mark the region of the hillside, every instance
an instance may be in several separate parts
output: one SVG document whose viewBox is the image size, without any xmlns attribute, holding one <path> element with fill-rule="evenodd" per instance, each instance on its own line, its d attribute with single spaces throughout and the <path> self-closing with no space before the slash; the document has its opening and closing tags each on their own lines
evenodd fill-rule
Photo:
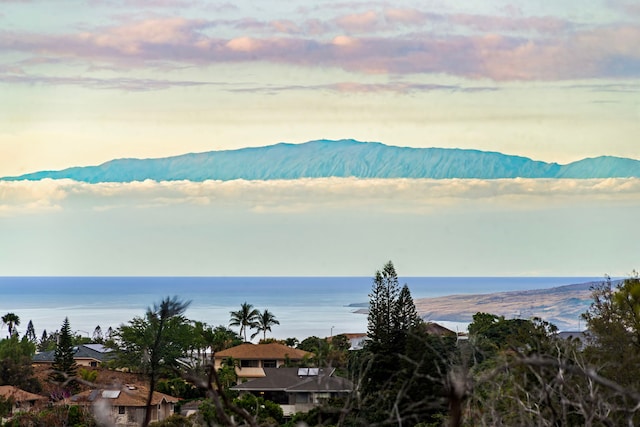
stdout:
<svg viewBox="0 0 640 427">
<path fill-rule="evenodd" d="M 528 158 L 475 150 L 428 148 L 414 148 L 390 146 L 375 142 L 317 140 L 301 144 L 282 143 L 263 147 L 189 154 L 157 159 L 122 159 L 112 160 L 97 166 L 75 167 L 59 171 L 42 171 L 14 177 L 0 178 L 4 180 L 39 180 L 47 178 L 58 179 L 66 178 L 89 183 L 142 181 L 148 179 L 159 181 L 188 180 L 197 182 L 207 180 L 271 180 L 328 177 L 387 178 L 420 178 L 441 179 L 464 178 L 490 179 L 511 178 L 575 178 L 580 179 L 622 177 L 640 177 L 640 161 L 613 157 L 602 157 L 581 160 L 567 165 L 535 161 Z"/>
<path fill-rule="evenodd" d="M 556 325 L 561 330 L 577 330 L 581 323 L 580 315 L 587 310 L 592 301 L 590 288 L 594 283 L 585 283 L 546 289 L 493 293 L 489 294 L 459 295 L 431 298 L 421 298 L 414 301 L 419 314 L 427 320 L 442 320 L 458 322 L 471 322 L 473 315 L 478 312 L 486 312 L 511 318 L 518 317 L 524 318 L 539 317 Z"/>
</svg>

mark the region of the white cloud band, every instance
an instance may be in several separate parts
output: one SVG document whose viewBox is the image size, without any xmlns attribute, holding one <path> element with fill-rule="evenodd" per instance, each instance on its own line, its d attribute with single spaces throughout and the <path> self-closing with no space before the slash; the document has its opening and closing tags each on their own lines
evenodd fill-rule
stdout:
<svg viewBox="0 0 640 427">
<path fill-rule="evenodd" d="M 435 208 L 485 202 L 496 208 L 520 209 L 552 204 L 573 204 L 588 201 L 632 203 L 640 199 L 640 178 L 575 180 L 571 179 L 511 179 L 489 180 L 463 179 L 438 180 L 424 179 L 383 179 L 323 178 L 274 181 L 248 181 L 244 180 L 191 182 L 187 181 L 157 182 L 149 180 L 143 182 L 90 184 L 68 180 L 56 180 L 0 182 L 0 215 L 5 216 L 65 209 L 83 209 L 102 210 L 123 207 L 149 208 L 180 204 L 211 206 L 261 212 L 294 212 L 315 209 L 346 209 L 365 207 L 386 211 L 405 212 L 427 211 Z"/>
</svg>

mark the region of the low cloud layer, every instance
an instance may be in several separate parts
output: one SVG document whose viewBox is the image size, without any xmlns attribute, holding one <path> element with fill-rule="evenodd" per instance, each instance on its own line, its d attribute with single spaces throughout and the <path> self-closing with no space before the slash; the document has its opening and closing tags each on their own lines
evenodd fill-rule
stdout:
<svg viewBox="0 0 640 427">
<path fill-rule="evenodd" d="M 463 207 L 469 204 L 483 205 L 489 208 L 514 210 L 533 209 L 551 205 L 569 205 L 598 201 L 605 203 L 637 203 L 640 198 L 640 179 L 545 180 L 539 179 L 465 180 L 358 179 L 324 178 L 283 181 L 208 181 L 197 183 L 186 181 L 164 182 L 146 181 L 142 182 L 89 184 L 67 180 L 0 182 L 0 216 L 11 216 L 74 209 L 105 211 L 110 209 L 127 208 L 145 209 L 176 205 L 208 206 L 212 208 L 241 210 L 250 212 L 299 213 L 320 209 L 345 210 L 368 208 L 379 211 L 413 213 L 428 212 L 434 209 Z"/>
<path fill-rule="evenodd" d="M 366 275 L 391 258 L 406 275 L 460 276 L 469 275 L 623 275 L 637 267 L 639 233 L 634 226 L 640 213 L 640 179 L 572 180 L 402 180 L 312 179 L 291 181 L 165 182 L 146 181 L 123 184 L 89 184 L 70 181 L 0 182 L 0 253 L 0 269 L 7 275 L 336 275 Z"/>
</svg>

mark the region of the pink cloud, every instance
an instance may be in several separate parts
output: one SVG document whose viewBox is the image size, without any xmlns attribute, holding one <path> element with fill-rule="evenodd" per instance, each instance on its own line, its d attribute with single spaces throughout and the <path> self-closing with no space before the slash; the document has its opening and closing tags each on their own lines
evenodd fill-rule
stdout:
<svg viewBox="0 0 640 427">
<path fill-rule="evenodd" d="M 139 54 L 153 45 L 183 45 L 196 42 L 201 38 L 194 30 L 204 25 L 202 21 L 190 21 L 183 18 L 167 18 L 165 19 L 151 19 L 124 26 L 112 28 L 100 33 L 85 32 L 78 35 L 77 39 L 81 42 L 85 42 L 98 48 L 113 49 L 128 54 Z"/>
<path fill-rule="evenodd" d="M 343 30 L 349 32 L 368 32 L 376 30 L 380 24 L 378 13 L 374 11 L 368 11 L 363 13 L 346 15 L 336 19 L 337 26 Z"/>
<path fill-rule="evenodd" d="M 292 21 L 288 20 L 278 20 L 270 22 L 271 26 L 276 32 L 281 33 L 293 34 L 297 34 L 301 33 L 300 27 Z"/>
<path fill-rule="evenodd" d="M 203 32 L 211 26 L 210 22 L 180 18 L 148 20 L 84 33 L 61 35 L 48 35 L 0 32 L 0 50 L 30 52 L 39 57 L 80 61 L 125 67 L 161 66 L 168 64 L 200 65 L 204 64 L 261 60 L 267 62 L 315 67 L 336 67 L 355 72 L 369 73 L 420 74 L 438 73 L 473 78 L 487 78 L 497 80 L 540 80 L 640 76 L 640 25 L 594 28 L 588 30 L 565 32 L 562 37 L 520 37 L 493 32 L 459 35 L 404 35 L 393 37 L 358 37 L 350 35 L 315 37 L 287 33 L 285 37 L 260 37 L 249 32 L 234 38 L 214 38 Z M 374 25 L 374 20 L 364 15 L 353 15 L 353 28 Z M 465 25 L 474 25 L 475 17 L 461 17 Z M 545 25 L 530 20 L 531 29 L 541 30 Z M 490 25 L 505 27 L 505 22 L 500 19 Z M 397 14 L 406 23 L 409 15 Z M 556 30 L 552 23 L 549 31 Z"/>
<path fill-rule="evenodd" d="M 262 42 L 253 38 L 245 37 L 238 37 L 240 38 L 235 38 L 228 41 L 225 46 L 233 51 L 242 52 L 251 52 L 256 51 L 261 48 Z"/>
</svg>

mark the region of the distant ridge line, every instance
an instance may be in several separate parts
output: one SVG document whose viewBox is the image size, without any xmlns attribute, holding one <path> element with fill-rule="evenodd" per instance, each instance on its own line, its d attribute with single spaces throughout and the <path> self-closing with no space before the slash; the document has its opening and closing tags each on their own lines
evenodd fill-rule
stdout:
<svg viewBox="0 0 640 427">
<path fill-rule="evenodd" d="M 17 176 L 0 178 L 5 181 L 55 179 L 70 179 L 88 183 L 145 181 L 143 180 L 168 181 L 185 180 L 197 182 L 208 180 L 277 180 L 326 177 L 443 179 L 566 178 L 579 179 L 640 177 L 640 161 L 634 159 L 606 156 L 584 159 L 564 165 L 534 160 L 524 157 L 471 149 L 421 148 L 390 146 L 377 142 L 363 142 L 351 139 L 338 140 L 317 140 L 299 144 L 281 143 L 268 146 L 185 154 L 171 157 L 148 159 L 125 158 L 112 160 L 96 166 L 73 167 L 57 171 L 41 171 Z"/>
</svg>

